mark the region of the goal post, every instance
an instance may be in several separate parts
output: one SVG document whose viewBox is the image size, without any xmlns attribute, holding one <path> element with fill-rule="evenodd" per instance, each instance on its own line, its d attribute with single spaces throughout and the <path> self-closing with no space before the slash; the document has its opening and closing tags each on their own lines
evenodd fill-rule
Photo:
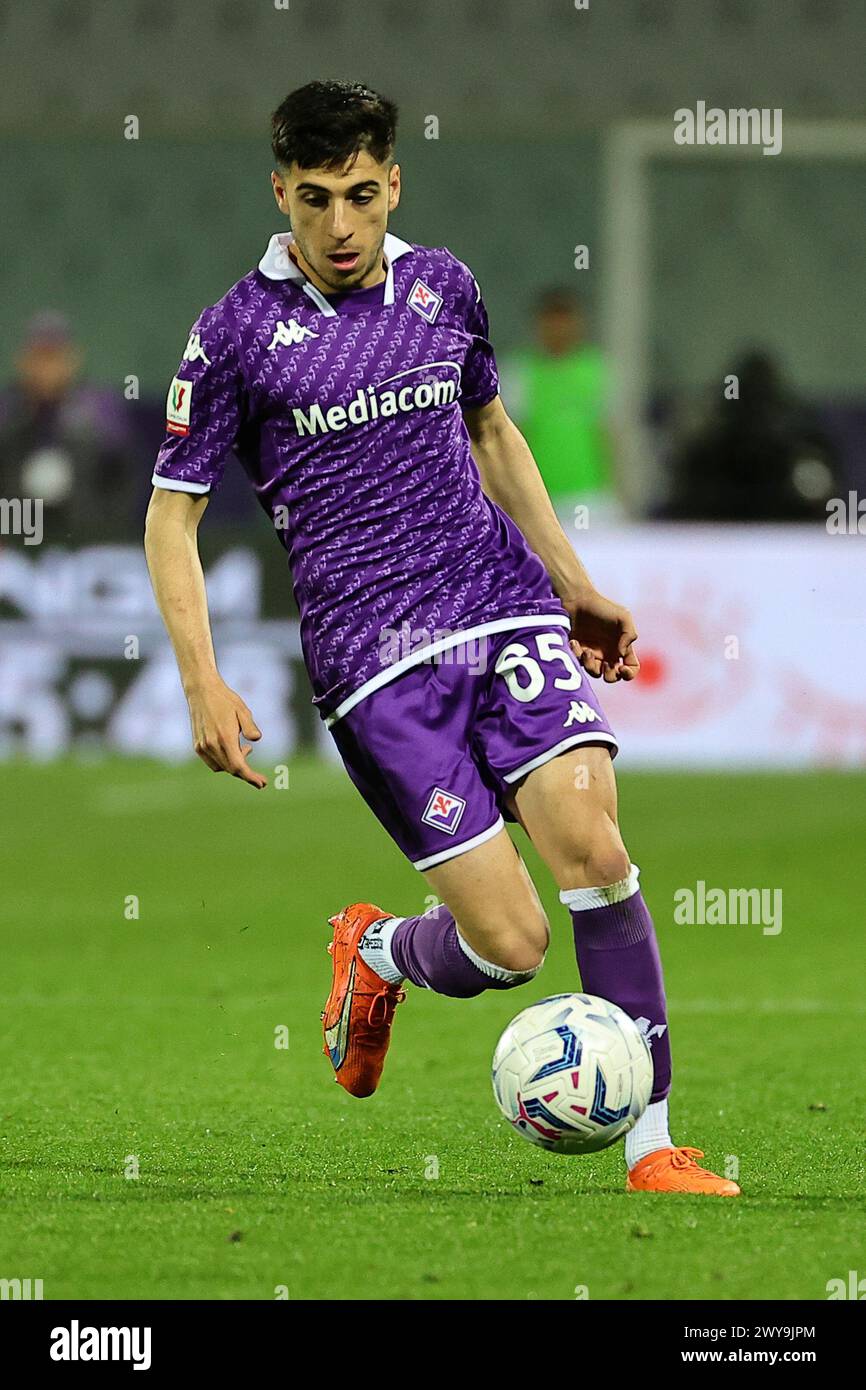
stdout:
<svg viewBox="0 0 866 1390">
<path fill-rule="evenodd" d="M 651 393 L 651 269 L 653 242 L 651 187 L 653 167 L 662 161 L 682 161 L 684 168 L 694 164 L 726 166 L 732 161 L 866 161 L 866 121 L 814 120 L 783 120 L 781 152 L 765 155 L 760 144 L 676 144 L 673 112 L 669 118 L 633 120 L 615 124 L 606 135 L 603 148 L 602 267 L 599 321 L 602 341 L 610 363 L 613 383 L 612 413 L 617 436 L 626 506 L 638 515 L 656 493 L 661 478 L 645 417 Z"/>
</svg>

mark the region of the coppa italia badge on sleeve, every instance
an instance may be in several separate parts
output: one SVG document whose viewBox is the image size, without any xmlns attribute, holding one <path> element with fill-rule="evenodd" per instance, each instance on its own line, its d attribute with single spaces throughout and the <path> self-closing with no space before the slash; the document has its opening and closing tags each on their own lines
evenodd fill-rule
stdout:
<svg viewBox="0 0 866 1390">
<path fill-rule="evenodd" d="M 192 392 L 192 383 L 174 377 L 170 386 L 167 399 L 166 431 L 179 435 L 185 436 L 189 434 L 190 411 Z"/>
</svg>

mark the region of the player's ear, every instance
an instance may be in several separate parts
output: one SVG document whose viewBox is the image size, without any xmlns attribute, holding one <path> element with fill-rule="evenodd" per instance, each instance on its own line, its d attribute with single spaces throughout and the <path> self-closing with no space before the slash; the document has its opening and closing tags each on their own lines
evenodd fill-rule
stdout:
<svg viewBox="0 0 866 1390">
<path fill-rule="evenodd" d="M 271 183 L 276 202 L 281 212 L 288 216 L 289 213 L 287 191 L 284 174 L 277 170 L 271 172 Z"/>
<path fill-rule="evenodd" d="M 401 172 L 399 164 L 395 163 L 391 168 L 389 175 L 389 195 L 388 208 L 389 212 L 393 212 L 399 204 L 401 189 Z"/>
</svg>

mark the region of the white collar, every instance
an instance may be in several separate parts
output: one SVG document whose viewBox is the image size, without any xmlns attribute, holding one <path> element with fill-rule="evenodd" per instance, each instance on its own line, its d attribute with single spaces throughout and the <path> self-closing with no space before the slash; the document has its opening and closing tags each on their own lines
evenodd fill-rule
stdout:
<svg viewBox="0 0 866 1390">
<path fill-rule="evenodd" d="M 292 232 L 276 233 L 271 237 L 266 251 L 257 268 L 268 278 L 274 280 L 288 280 L 300 282 L 304 291 L 313 301 L 324 315 L 334 316 L 336 311 L 326 298 L 307 278 L 288 253 L 288 246 L 294 240 Z M 412 245 L 389 233 L 385 233 L 383 248 L 387 266 L 383 304 L 387 306 L 394 304 L 394 289 L 393 262 L 401 256 L 413 250 Z"/>
</svg>

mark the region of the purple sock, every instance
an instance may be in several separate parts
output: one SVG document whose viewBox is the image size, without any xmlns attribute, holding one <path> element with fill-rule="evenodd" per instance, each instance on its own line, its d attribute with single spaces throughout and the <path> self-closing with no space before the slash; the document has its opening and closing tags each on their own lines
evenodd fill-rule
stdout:
<svg viewBox="0 0 866 1390">
<path fill-rule="evenodd" d="M 455 919 L 443 903 L 422 915 L 405 919 L 394 931 L 390 941 L 391 956 L 401 975 L 420 987 L 426 987 L 446 996 L 466 998 L 475 996 L 487 989 L 506 989 L 527 981 L 535 972 L 520 974 L 483 961 L 473 952 L 471 958 L 466 945 L 458 937 Z"/>
<path fill-rule="evenodd" d="M 584 991 L 614 1002 L 635 1020 L 648 1020 L 645 1034 L 653 1052 L 654 1082 L 651 1101 L 656 1102 L 667 1096 L 671 1086 L 671 1057 L 662 969 L 652 919 L 637 883 L 637 869 L 633 866 L 629 879 L 608 889 L 580 889 L 560 892 L 560 898 L 571 910 L 577 959 Z"/>
</svg>

